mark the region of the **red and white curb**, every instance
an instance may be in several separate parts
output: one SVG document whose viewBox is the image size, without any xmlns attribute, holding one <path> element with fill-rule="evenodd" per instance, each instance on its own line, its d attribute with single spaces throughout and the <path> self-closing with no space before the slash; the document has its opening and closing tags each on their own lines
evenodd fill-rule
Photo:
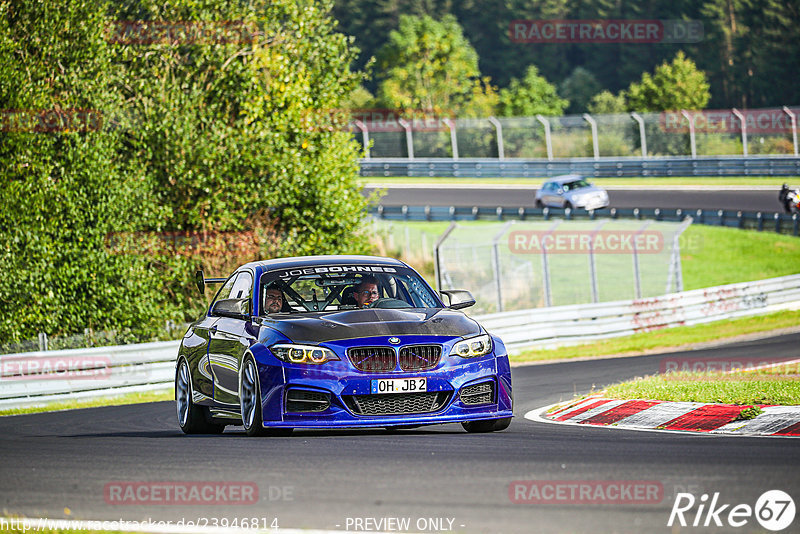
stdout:
<svg viewBox="0 0 800 534">
<path fill-rule="evenodd" d="M 528 419 L 542 422 L 580 425 L 603 426 L 635 430 L 675 431 L 746 436 L 778 436 L 783 437 L 800 436 L 800 406 L 774 406 L 758 405 L 764 412 L 751 419 L 738 419 L 740 413 L 751 406 L 689 402 L 676 402 L 645 400 L 616 400 L 594 395 L 578 401 L 557 404 L 529 412 L 524 417 Z"/>
</svg>

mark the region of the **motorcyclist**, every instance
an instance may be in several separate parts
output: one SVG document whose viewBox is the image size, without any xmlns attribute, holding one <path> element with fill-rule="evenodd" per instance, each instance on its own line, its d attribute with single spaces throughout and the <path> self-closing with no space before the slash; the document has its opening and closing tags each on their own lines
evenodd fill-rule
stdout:
<svg viewBox="0 0 800 534">
<path fill-rule="evenodd" d="M 791 190 L 788 185 L 784 183 L 779 192 L 779 201 L 783 207 L 786 213 L 797 213 L 800 209 L 800 193 L 797 189 Z"/>
</svg>

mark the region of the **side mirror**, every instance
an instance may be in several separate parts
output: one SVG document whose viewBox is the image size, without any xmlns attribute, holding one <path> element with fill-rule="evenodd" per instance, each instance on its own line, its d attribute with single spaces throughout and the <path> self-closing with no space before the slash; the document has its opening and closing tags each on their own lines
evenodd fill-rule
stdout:
<svg viewBox="0 0 800 534">
<path fill-rule="evenodd" d="M 211 311 L 212 315 L 235 318 L 238 319 L 247 319 L 250 315 L 250 305 L 249 298 L 243 298 L 241 299 L 221 299 L 215 302 Z"/>
<path fill-rule="evenodd" d="M 475 305 L 476 301 L 469 291 L 465 290 L 444 290 L 439 292 L 447 308 L 454 309 L 463 309 Z"/>
</svg>

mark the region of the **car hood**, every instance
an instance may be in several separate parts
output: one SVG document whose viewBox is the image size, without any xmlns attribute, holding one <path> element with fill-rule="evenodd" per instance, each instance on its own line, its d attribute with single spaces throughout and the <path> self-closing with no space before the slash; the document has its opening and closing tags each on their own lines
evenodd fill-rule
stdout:
<svg viewBox="0 0 800 534">
<path fill-rule="evenodd" d="M 398 309 L 365 309 L 323 313 L 312 313 L 282 316 L 262 319 L 262 325 L 278 331 L 295 343 L 316 343 L 363 337 L 413 335 L 437 335 L 459 337 L 479 334 L 481 329 L 477 322 L 460 312 L 448 309 L 438 309 L 433 308 L 408 310 Z"/>
</svg>

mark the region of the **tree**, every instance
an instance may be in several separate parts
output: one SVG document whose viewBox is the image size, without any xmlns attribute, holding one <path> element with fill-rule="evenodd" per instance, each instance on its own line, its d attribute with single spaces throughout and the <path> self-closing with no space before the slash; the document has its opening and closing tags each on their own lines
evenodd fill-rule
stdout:
<svg viewBox="0 0 800 534">
<path fill-rule="evenodd" d="M 581 67 L 576 67 L 569 76 L 560 85 L 559 93 L 569 101 L 569 106 L 566 111 L 569 113 L 581 113 L 586 111 L 592 96 L 600 92 L 601 87 L 595 76 L 585 68 Z"/>
<path fill-rule="evenodd" d="M 590 114 L 613 114 L 624 113 L 627 108 L 624 95 L 620 93 L 616 95 L 606 90 L 594 95 L 591 99 L 587 107 Z"/>
<path fill-rule="evenodd" d="M 0 338 L 5 342 L 35 338 L 37 333 L 82 332 L 85 328 L 131 330 L 137 333 L 148 332 L 176 317 L 165 297 L 152 261 L 141 256 L 116 254 L 109 246 L 109 237 L 135 231 L 142 223 L 157 218 L 160 210 L 150 199 L 142 173 L 121 166 L 117 155 L 122 146 L 121 131 L 109 123 L 122 103 L 113 86 L 119 82 L 104 31 L 106 23 L 102 9 L 92 3 L 76 0 L 0 3 L 0 97 L 5 117 L 0 154 L 0 271 Z"/>
<path fill-rule="evenodd" d="M 679 52 L 671 63 L 664 63 L 657 67 L 654 74 L 644 73 L 640 82 L 631 84 L 625 94 L 629 110 L 646 112 L 653 111 L 678 110 L 682 109 L 693 110 L 704 109 L 710 98 L 709 86 L 704 72 L 697 69 L 695 63 L 685 56 L 683 52 Z"/>
<path fill-rule="evenodd" d="M 436 114 L 458 114 L 477 96 L 487 93 L 480 79 L 477 54 L 465 37 L 455 17 L 447 14 L 440 22 L 429 16 L 404 16 L 400 17 L 399 29 L 390 33 L 389 42 L 380 49 L 378 57 L 378 68 L 380 75 L 378 98 L 387 107 L 398 109 L 431 111 Z"/>
<path fill-rule="evenodd" d="M 365 204 L 357 180 L 359 148 L 334 110 L 362 79 L 348 68 L 354 54 L 349 38 L 333 32 L 328 3 L 299 0 L 254 0 L 248 3 L 136 0 L 111 5 L 102 0 L 53 0 L 57 2 L 0 2 L 0 100 L 6 109 L 29 110 L 34 119 L 45 111 L 59 120 L 92 110 L 103 124 L 70 122 L 45 132 L 5 125 L 0 152 L 0 201 L 5 207 L 0 216 L 0 303 L 0 334 L 5 339 L 79 332 L 85 329 L 125 329 L 153 336 L 168 318 L 180 322 L 193 319 L 204 304 L 190 284 L 195 265 L 216 265 L 213 274 L 226 275 L 231 264 L 272 256 L 368 251 L 367 240 L 359 235 Z M 193 243 L 163 242 L 181 231 L 193 241 L 204 235 L 232 237 L 204 255 L 192 252 Z M 134 33 L 107 30 L 130 20 L 143 21 Z M 252 234 L 262 235 L 255 248 L 238 246 Z M 117 241 L 132 237 L 134 250 L 116 247 Z M 201 30 L 193 34 L 182 31 L 187 26 Z M 162 30 L 173 21 L 177 32 Z"/>
<path fill-rule="evenodd" d="M 503 116 L 532 116 L 537 114 L 548 115 L 561 115 L 570 102 L 559 97 L 555 87 L 539 74 L 536 66 L 530 65 L 527 69 L 523 80 L 512 79 L 509 87 L 501 89 L 499 99 L 499 114 Z"/>
</svg>

